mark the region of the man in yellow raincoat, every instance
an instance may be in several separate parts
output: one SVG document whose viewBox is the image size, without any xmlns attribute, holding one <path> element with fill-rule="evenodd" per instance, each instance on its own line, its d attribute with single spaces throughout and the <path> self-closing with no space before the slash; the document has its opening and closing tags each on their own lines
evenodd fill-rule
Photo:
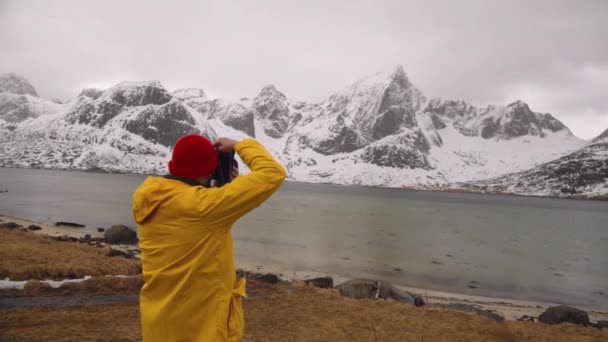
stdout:
<svg viewBox="0 0 608 342">
<path fill-rule="evenodd" d="M 188 135 L 180 138 L 174 147 L 169 165 L 170 177 L 148 177 L 133 195 L 133 213 L 138 226 L 142 257 L 144 284 L 140 296 L 141 325 L 144 341 L 239 341 L 244 332 L 244 324 L 241 298 L 245 296 L 245 279 L 236 280 L 231 229 L 234 222 L 261 204 L 280 187 L 285 177 L 285 169 L 254 139 L 248 139 L 238 142 L 225 138 L 219 138 L 215 145 L 222 152 L 235 151 L 251 170 L 250 174 L 238 176 L 230 183 L 218 188 L 207 188 L 203 186 L 210 178 L 218 162 L 216 151 L 210 141 L 199 135 Z"/>
</svg>

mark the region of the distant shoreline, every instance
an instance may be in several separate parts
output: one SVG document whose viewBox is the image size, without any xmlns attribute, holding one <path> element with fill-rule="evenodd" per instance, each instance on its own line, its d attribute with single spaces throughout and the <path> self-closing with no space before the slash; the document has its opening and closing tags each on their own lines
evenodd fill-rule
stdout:
<svg viewBox="0 0 608 342">
<path fill-rule="evenodd" d="M 454 187 L 443 186 L 439 187 L 419 186 L 404 186 L 398 187 L 378 186 L 366 185 L 344 184 L 324 182 L 320 182 L 316 183 L 310 182 L 293 181 L 287 180 L 286 182 L 293 184 L 302 184 L 329 185 L 339 187 L 353 187 L 364 188 L 387 189 L 412 191 L 431 192 L 474 194 L 521 197 L 542 198 L 552 199 L 573 200 L 596 201 L 603 202 L 608 201 L 608 194 L 596 195 L 591 196 L 583 195 L 553 196 L 551 195 L 541 195 L 521 194 L 509 192 L 491 191 L 478 190 L 470 188 Z M 151 174 L 115 171 L 109 171 L 97 168 L 93 169 L 66 169 L 44 168 L 30 168 L 11 166 L 0 166 L 0 168 L 11 169 L 40 170 L 38 171 L 57 171 L 106 174 L 127 175 L 150 176 L 162 176 L 159 174 Z"/>
</svg>

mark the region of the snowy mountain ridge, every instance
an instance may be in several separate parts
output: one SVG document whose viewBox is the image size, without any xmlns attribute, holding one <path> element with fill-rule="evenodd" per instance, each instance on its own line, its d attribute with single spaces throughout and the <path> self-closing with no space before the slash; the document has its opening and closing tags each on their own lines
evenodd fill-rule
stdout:
<svg viewBox="0 0 608 342">
<path fill-rule="evenodd" d="M 318 103 L 308 103 L 291 99 L 271 85 L 263 87 L 255 98 L 235 100 L 209 99 L 202 89 L 188 88 L 169 92 L 159 81 L 123 82 L 106 90 L 86 89 L 71 102 L 61 105 L 27 95 L 18 95 L 5 91 L 0 96 L 0 166 L 32 167 L 150 173 L 165 173 L 171 146 L 182 135 L 195 132 L 213 138 L 221 134 L 238 138 L 253 137 L 261 141 L 287 168 L 289 179 L 294 181 L 398 187 L 408 186 L 448 186 L 453 183 L 489 178 L 530 169 L 582 148 L 586 142 L 573 136 L 566 126 L 549 114 L 535 113 L 521 100 L 505 106 L 476 107 L 463 101 L 428 99 L 412 84 L 402 67 L 398 66 L 391 72 L 367 76 Z M 20 106 L 28 113 L 16 115 L 14 109 Z M 15 104 L 14 96 L 25 96 L 21 104 Z"/>
</svg>

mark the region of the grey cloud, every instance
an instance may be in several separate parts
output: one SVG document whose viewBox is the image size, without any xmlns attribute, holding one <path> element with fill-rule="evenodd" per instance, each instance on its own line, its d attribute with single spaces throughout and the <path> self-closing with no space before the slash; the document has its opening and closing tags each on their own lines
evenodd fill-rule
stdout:
<svg viewBox="0 0 608 342">
<path fill-rule="evenodd" d="M 605 41 L 608 33 L 608 2 L 602 1 L 418 1 L 261 1 L 232 2 L 176 1 L 167 2 L 117 1 L 0 1 L 0 71 L 15 71 L 28 77 L 43 96 L 67 98 L 76 95 L 82 87 L 92 84 L 110 85 L 123 80 L 159 79 L 170 87 L 202 87 L 210 96 L 223 97 L 254 96 L 264 85 L 272 83 L 293 98 L 318 101 L 366 74 L 390 69 L 402 63 L 412 80 L 427 96 L 469 100 L 477 105 L 500 104 L 520 98 L 528 102 L 534 110 L 552 113 L 569 125 L 576 135 L 588 138 L 605 130 L 599 124 L 608 122 L 608 107 L 603 94 L 608 87 L 608 45 Z"/>
</svg>

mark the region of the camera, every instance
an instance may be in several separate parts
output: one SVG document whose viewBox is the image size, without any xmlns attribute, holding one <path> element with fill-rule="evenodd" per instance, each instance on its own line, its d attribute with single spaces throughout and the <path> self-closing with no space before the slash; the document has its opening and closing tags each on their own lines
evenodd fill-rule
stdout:
<svg viewBox="0 0 608 342">
<path fill-rule="evenodd" d="M 214 171 L 213 175 L 207 184 L 204 184 L 208 187 L 220 187 L 232 181 L 232 173 L 234 166 L 238 167 L 238 163 L 234 158 L 235 152 L 221 152 L 216 147 L 216 151 L 218 158 L 218 164 Z"/>
</svg>

